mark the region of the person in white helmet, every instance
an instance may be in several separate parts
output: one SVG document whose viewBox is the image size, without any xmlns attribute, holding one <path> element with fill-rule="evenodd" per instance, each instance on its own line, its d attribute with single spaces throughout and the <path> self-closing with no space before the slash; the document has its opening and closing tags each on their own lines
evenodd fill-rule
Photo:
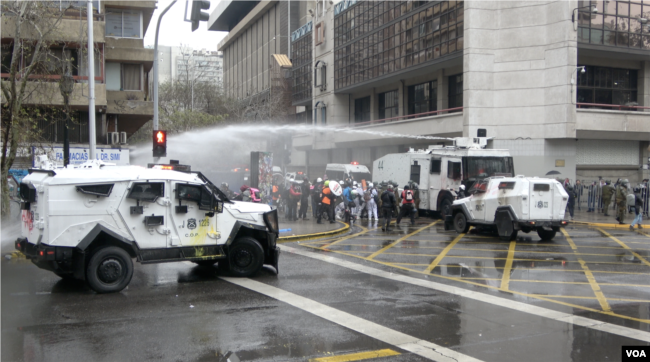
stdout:
<svg viewBox="0 0 650 362">
<path fill-rule="evenodd" d="M 369 183 L 367 189 L 362 193 L 363 205 L 359 208 L 358 215 L 359 218 L 364 209 L 367 210 L 369 222 L 374 217 L 375 220 L 378 220 L 377 205 L 375 200 L 378 195 L 377 191 L 372 183 Z"/>
</svg>

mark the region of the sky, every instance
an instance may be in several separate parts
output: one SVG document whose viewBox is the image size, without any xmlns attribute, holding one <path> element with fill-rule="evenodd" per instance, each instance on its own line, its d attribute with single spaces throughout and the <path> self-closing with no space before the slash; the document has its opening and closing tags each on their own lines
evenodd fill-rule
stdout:
<svg viewBox="0 0 650 362">
<path fill-rule="evenodd" d="M 207 31 L 207 21 L 199 23 L 199 28 L 194 32 L 191 31 L 191 23 L 183 21 L 186 1 L 178 0 L 162 18 L 159 35 L 159 45 L 176 46 L 187 45 L 195 49 L 217 50 L 217 45 L 227 34 L 227 32 Z M 159 0 L 157 6 L 145 35 L 144 42 L 145 46 L 154 45 L 156 25 L 160 14 L 171 2 L 171 0 Z M 211 14 L 216 7 L 218 0 L 210 0 L 211 6 L 209 10 L 203 10 Z M 191 8 L 191 2 L 188 6 L 188 14 Z"/>
</svg>

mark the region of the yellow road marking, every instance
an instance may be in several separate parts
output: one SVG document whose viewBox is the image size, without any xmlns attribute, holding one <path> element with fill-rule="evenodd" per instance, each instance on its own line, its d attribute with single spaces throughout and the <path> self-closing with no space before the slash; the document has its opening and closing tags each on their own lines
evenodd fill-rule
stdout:
<svg viewBox="0 0 650 362">
<path fill-rule="evenodd" d="M 407 235 L 396 240 L 390 244 L 383 248 L 377 251 L 366 258 L 367 260 L 371 260 L 385 251 L 391 248 L 395 245 L 408 238 L 438 223 L 438 221 L 436 221 L 415 231 Z"/>
<path fill-rule="evenodd" d="M 356 234 L 351 235 L 338 239 L 338 240 L 323 246 L 321 247 L 324 249 L 326 249 L 343 241 L 347 240 L 356 236 L 362 235 L 368 232 L 370 230 L 360 225 L 359 226 L 362 230 L 362 231 Z"/>
<path fill-rule="evenodd" d="M 465 233 L 461 233 L 446 247 L 440 253 L 429 266 L 425 269 L 424 273 L 430 273 L 439 263 L 446 255 L 465 235 Z"/>
<path fill-rule="evenodd" d="M 308 360 L 311 362 L 341 362 L 356 361 L 383 357 L 400 355 L 400 353 L 390 349 L 381 349 L 383 350 L 378 350 L 335 356 L 315 358 Z"/>
<path fill-rule="evenodd" d="M 650 324 L 650 319 L 645 319 L 637 318 L 612 312 L 605 312 L 601 310 L 592 308 L 586 306 L 560 301 L 547 297 L 510 290 L 509 293 L 516 295 L 533 298 L 561 305 L 569 307 L 616 317 L 627 320 L 635 321 L 641 323 Z M 426 273 L 420 270 L 403 267 L 395 264 L 376 260 L 371 261 L 376 263 L 415 273 L 430 275 L 438 278 L 460 282 L 471 285 L 495 290 L 499 290 L 499 287 L 488 285 L 481 283 L 464 280 L 462 278 Z M 366 259 L 364 257 L 337 250 L 332 250 L 332 252 L 361 259 Z M 308 247 L 321 250 L 319 247 L 309 246 Z"/>
<path fill-rule="evenodd" d="M 584 271 L 581 269 L 558 269 L 536 268 L 527 268 L 517 267 L 516 269 L 531 271 L 541 271 L 564 272 L 578 272 L 582 273 Z M 645 276 L 650 275 L 650 273 L 621 272 L 614 271 L 610 271 L 590 270 L 594 273 L 607 273 L 618 274 L 639 275 L 643 275 Z M 392 263 L 398 265 L 423 266 L 430 265 L 427 263 Z M 503 267 L 483 266 L 472 266 L 473 269 L 504 269 Z M 448 268 L 461 268 L 464 266 L 458 265 L 449 265 L 449 264 L 445 266 Z"/>
<path fill-rule="evenodd" d="M 607 312 L 611 312 L 611 307 L 608 302 L 601 290 L 599 285 L 596 281 L 595 278 L 585 262 L 580 256 L 576 255 L 576 257 L 581 266 L 588 281 L 596 297 L 600 304 L 603 311 Z M 564 228 L 559 229 L 564 235 L 572 250 L 577 254 L 577 247 L 569 235 Z"/>
<path fill-rule="evenodd" d="M 535 294 L 531 294 L 531 295 L 536 296 L 542 296 L 552 298 L 557 298 L 578 299 L 582 299 L 595 300 L 598 298 L 594 297 L 580 296 L 558 295 Z M 619 298 L 608 298 L 609 301 L 616 301 L 631 302 L 646 303 L 650 303 L 650 300 L 637 299 Z"/>
<path fill-rule="evenodd" d="M 510 274 L 514 257 L 516 245 L 516 241 L 511 241 L 509 246 L 508 253 L 505 266 L 504 266 L 501 283 L 501 289 L 508 292 L 509 288 Z"/>
<path fill-rule="evenodd" d="M 648 266 L 650 266 L 650 262 L 631 249 L 631 248 L 617 238 L 613 236 L 605 231 L 599 228 L 598 227 L 598 231 L 615 241 L 625 249 L 629 251 L 637 258 L 643 263 Z"/>
</svg>

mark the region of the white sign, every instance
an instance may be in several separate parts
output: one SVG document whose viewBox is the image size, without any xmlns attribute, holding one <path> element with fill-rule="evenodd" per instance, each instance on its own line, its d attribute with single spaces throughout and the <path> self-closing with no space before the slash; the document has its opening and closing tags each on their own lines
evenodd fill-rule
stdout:
<svg viewBox="0 0 650 362">
<path fill-rule="evenodd" d="M 338 182 L 334 181 L 330 181 L 329 183 L 329 187 L 332 192 L 335 196 L 341 196 L 342 192 L 343 192 L 342 188 Z"/>
<path fill-rule="evenodd" d="M 97 148 L 95 153 L 96 159 L 108 163 L 113 163 L 119 165 L 129 165 L 129 149 L 125 148 L 126 149 Z M 74 165 L 79 165 L 89 160 L 89 148 L 74 147 L 70 147 L 69 162 Z M 40 149 L 33 148 L 33 154 L 36 155 L 47 154 L 49 159 L 58 164 L 63 165 L 63 147 L 57 147 L 59 146 L 44 151 Z M 35 167 L 34 163 L 31 164 Z"/>
</svg>

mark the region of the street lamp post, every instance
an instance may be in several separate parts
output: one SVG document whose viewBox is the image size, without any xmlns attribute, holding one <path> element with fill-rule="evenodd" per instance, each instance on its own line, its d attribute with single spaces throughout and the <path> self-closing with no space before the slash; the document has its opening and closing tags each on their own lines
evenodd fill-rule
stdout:
<svg viewBox="0 0 650 362">
<path fill-rule="evenodd" d="M 65 119 L 64 136 L 63 163 L 65 168 L 69 163 L 70 146 L 69 143 L 69 124 L 70 120 L 69 111 L 69 97 L 73 91 L 74 85 L 74 80 L 70 73 L 68 68 L 65 73 L 61 78 L 59 85 L 61 94 L 62 94 L 64 100 L 66 120 Z"/>
</svg>

